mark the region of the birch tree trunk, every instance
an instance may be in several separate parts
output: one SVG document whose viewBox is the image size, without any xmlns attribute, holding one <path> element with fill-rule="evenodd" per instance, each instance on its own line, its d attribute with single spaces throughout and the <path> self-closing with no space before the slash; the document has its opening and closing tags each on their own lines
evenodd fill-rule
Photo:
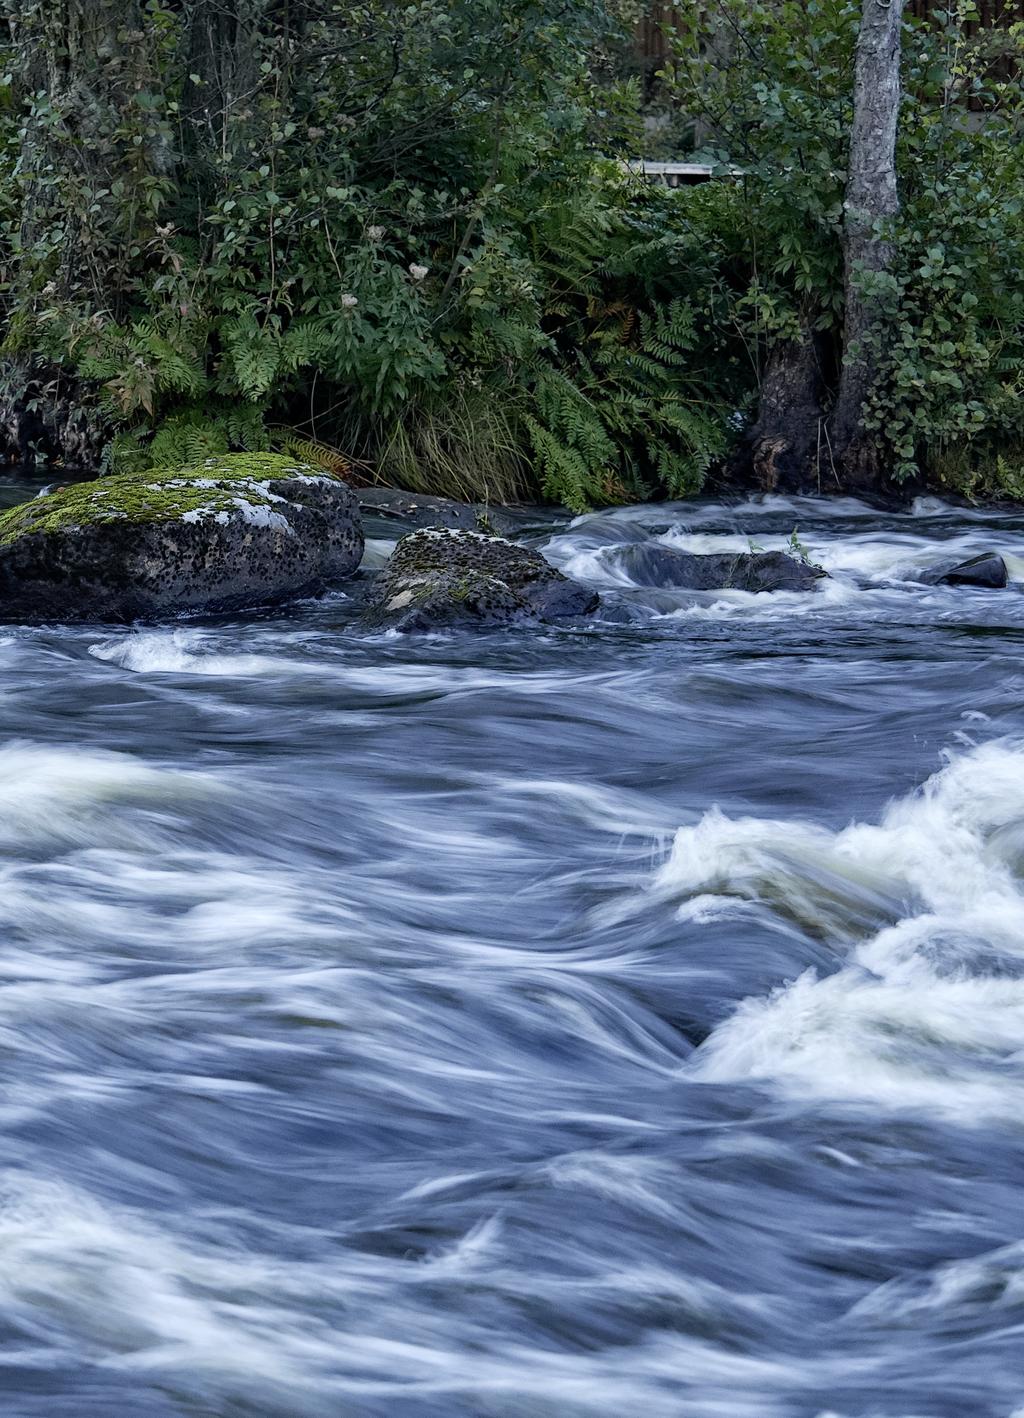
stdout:
<svg viewBox="0 0 1024 1418">
<path fill-rule="evenodd" d="M 876 441 L 863 428 L 864 404 L 877 375 L 877 357 L 872 347 L 881 331 L 882 315 L 864 284 L 864 277 L 886 271 L 891 265 L 892 247 L 878 228 L 899 211 L 895 155 L 901 91 L 900 80 L 901 34 L 905 0 L 865 0 L 857 46 L 853 117 L 844 214 L 845 315 L 841 372 L 837 399 L 830 420 L 831 453 L 846 483 L 860 488 L 875 483 L 880 475 Z"/>
</svg>

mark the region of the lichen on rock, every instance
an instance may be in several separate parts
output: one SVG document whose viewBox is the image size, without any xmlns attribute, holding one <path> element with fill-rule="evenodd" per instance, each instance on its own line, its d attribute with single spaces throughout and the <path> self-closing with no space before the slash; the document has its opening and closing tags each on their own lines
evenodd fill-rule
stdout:
<svg viewBox="0 0 1024 1418">
<path fill-rule="evenodd" d="M 0 614 L 7 620 L 143 618 L 241 608 L 313 594 L 356 570 L 364 548 L 358 506 L 351 488 L 328 473 L 280 454 L 223 455 L 188 467 L 109 476 L 63 488 L 0 515 Z"/>
<path fill-rule="evenodd" d="M 474 572 L 436 571 L 408 579 L 373 604 L 364 621 L 371 627 L 403 631 L 432 631 L 473 626 L 480 628 L 501 626 L 536 619 L 527 602 L 498 578 Z"/>
<path fill-rule="evenodd" d="M 401 539 L 381 576 L 365 622 L 371 626 L 410 630 L 505 624 L 526 620 L 545 620 L 587 614 L 599 604 L 596 593 L 564 576 L 538 553 L 502 538 L 465 530 L 422 529 Z"/>
<path fill-rule="evenodd" d="M 59 532 L 72 528 L 122 521 L 138 524 L 167 521 L 178 518 L 193 521 L 222 512 L 228 514 L 244 506 L 269 508 L 282 497 L 270 490 L 273 483 L 296 478 L 326 482 L 337 481 L 321 471 L 281 455 L 266 453 L 225 455 L 183 468 L 118 474 L 67 486 L 0 514 L 0 547 L 26 534 Z"/>
</svg>

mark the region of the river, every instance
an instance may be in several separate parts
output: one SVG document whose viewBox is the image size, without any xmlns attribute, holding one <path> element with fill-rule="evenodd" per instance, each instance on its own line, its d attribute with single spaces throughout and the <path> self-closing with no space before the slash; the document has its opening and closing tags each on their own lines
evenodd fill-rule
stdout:
<svg viewBox="0 0 1024 1418">
<path fill-rule="evenodd" d="M 0 973 L 0 1411 L 15 1418 L 1024 1418 L 1024 594 L 927 587 L 920 570 L 995 547 L 1024 578 L 1024 518 L 923 503 L 894 516 L 861 505 L 767 498 L 731 506 L 702 502 L 625 509 L 531 529 L 532 544 L 605 595 L 593 621 L 538 631 L 418 638 L 360 633 L 350 594 L 245 618 L 150 628 L 0 628 L 0 837 L 3 846 Z M 785 546 L 794 529 L 832 576 L 816 594 L 685 593 L 633 586 L 620 567 L 621 548 L 650 536 L 690 550 Z M 381 562 L 394 528 L 370 525 L 370 564 Z"/>
</svg>

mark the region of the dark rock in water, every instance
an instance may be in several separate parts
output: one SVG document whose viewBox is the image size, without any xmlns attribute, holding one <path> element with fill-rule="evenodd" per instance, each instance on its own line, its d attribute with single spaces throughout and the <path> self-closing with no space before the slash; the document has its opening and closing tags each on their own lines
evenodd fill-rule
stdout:
<svg viewBox="0 0 1024 1418">
<path fill-rule="evenodd" d="M 528 603 L 499 579 L 474 572 L 437 571 L 409 578 L 401 586 L 395 585 L 374 602 L 364 618 L 364 623 L 378 628 L 405 631 L 428 631 L 480 627 L 489 628 L 538 619 Z"/>
<path fill-rule="evenodd" d="M 372 626 L 405 629 L 447 628 L 455 626 L 507 624 L 526 619 L 546 620 L 586 614 L 594 610 L 600 600 L 595 592 L 569 579 L 550 565 L 539 553 L 497 537 L 459 530 L 420 530 L 402 538 L 381 576 L 365 621 Z"/>
<path fill-rule="evenodd" d="M 0 619 L 25 622 L 157 619 L 187 613 L 231 611 L 315 594 L 356 571 L 362 556 L 363 538 L 357 502 L 351 488 L 323 471 L 277 454 L 221 456 L 183 469 L 118 475 L 73 485 L 14 508 L 0 517 Z"/>
<path fill-rule="evenodd" d="M 625 548 L 617 561 L 636 585 L 666 587 L 704 591 L 730 589 L 756 592 L 812 590 L 827 573 L 821 568 L 780 551 L 766 552 L 693 554 L 655 542 Z"/>
<path fill-rule="evenodd" d="M 998 553 L 986 552 L 959 564 L 941 573 L 937 579 L 939 584 L 1001 589 L 1006 587 L 1009 579 L 1005 562 Z"/>
<path fill-rule="evenodd" d="M 505 534 L 512 533 L 531 518 L 525 510 L 515 511 L 479 503 L 466 503 L 431 495 L 411 493 L 396 489 L 376 487 L 358 490 L 360 508 L 368 515 L 402 522 L 420 528 L 436 527 Z"/>
</svg>

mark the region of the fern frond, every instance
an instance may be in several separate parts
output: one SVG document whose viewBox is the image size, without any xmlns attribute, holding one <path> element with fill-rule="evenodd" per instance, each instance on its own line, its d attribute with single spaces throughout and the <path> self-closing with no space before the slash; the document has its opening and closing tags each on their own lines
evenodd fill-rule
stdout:
<svg viewBox="0 0 1024 1418">
<path fill-rule="evenodd" d="M 289 428 L 277 426 L 268 430 L 272 445 L 276 451 L 280 451 L 318 468 L 341 480 L 365 485 L 366 480 L 358 477 L 352 461 L 337 449 L 318 440 L 306 437 Z"/>
</svg>

